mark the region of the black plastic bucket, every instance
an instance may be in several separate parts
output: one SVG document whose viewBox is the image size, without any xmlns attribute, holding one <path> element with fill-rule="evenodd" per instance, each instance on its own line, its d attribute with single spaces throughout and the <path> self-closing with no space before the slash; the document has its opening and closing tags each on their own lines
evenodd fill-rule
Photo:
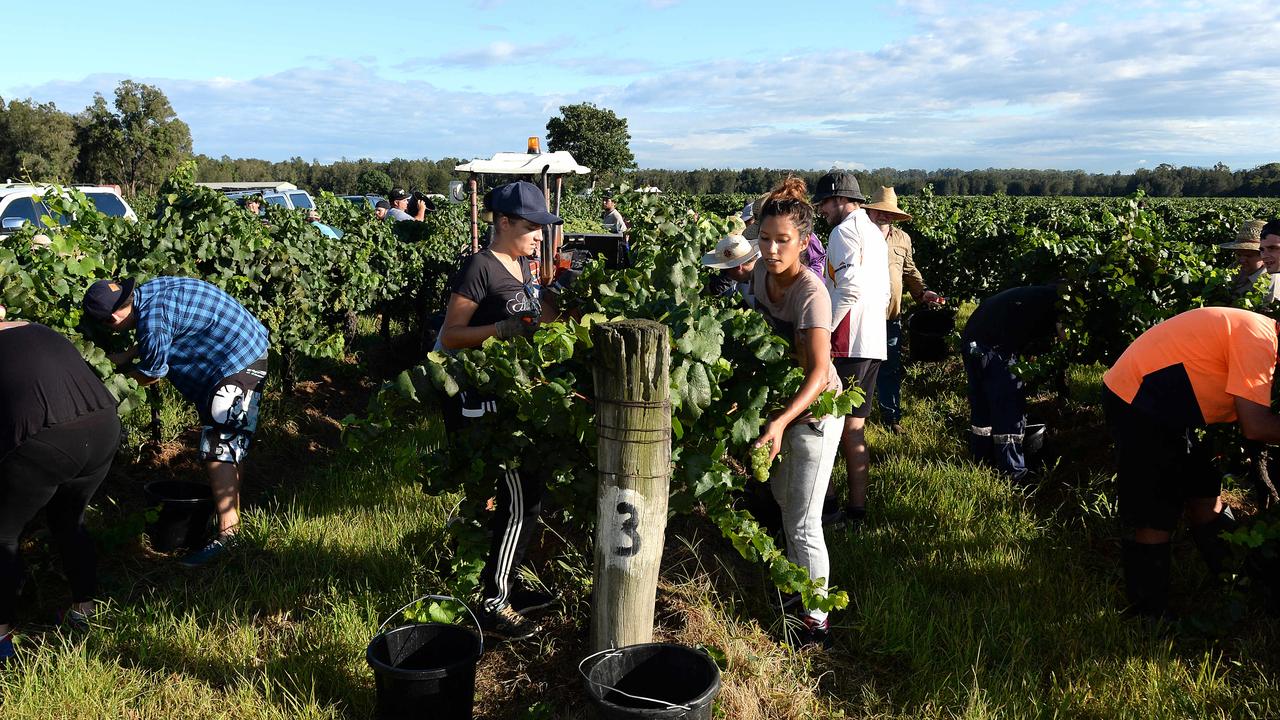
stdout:
<svg viewBox="0 0 1280 720">
<path fill-rule="evenodd" d="M 937 362 L 947 359 L 950 350 L 948 340 L 955 327 L 956 310 L 930 305 L 916 308 L 907 317 L 908 348 L 911 359 L 916 362 Z"/>
<path fill-rule="evenodd" d="M 594 658 L 599 658 L 589 670 L 583 672 L 589 698 L 600 720 L 624 720 L 638 718 L 709 720 L 713 717 L 713 702 L 719 691 L 721 683 L 719 668 L 705 652 L 678 644 L 653 643 L 628 646 L 599 653 L 584 660 L 583 665 Z"/>
<path fill-rule="evenodd" d="M 214 504 L 210 487 L 206 484 L 175 480 L 164 480 L 149 483 L 143 488 L 148 504 L 158 510 L 158 515 L 146 524 L 145 530 L 153 549 L 160 552 L 172 552 L 181 548 L 197 549 L 203 547 L 212 535 L 214 514 Z"/>
<path fill-rule="evenodd" d="M 482 634 L 462 626 L 438 623 L 422 623 L 398 627 L 384 632 L 380 629 L 367 648 L 366 658 L 375 675 L 376 697 L 375 719 L 380 720 L 471 720 L 473 716 L 476 666 L 483 651 Z M 446 596 L 430 596 L 430 598 L 454 600 Z"/>
</svg>

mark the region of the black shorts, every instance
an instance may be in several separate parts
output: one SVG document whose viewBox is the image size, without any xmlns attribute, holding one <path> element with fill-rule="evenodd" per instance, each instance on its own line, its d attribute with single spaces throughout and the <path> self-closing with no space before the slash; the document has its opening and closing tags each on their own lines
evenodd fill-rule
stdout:
<svg viewBox="0 0 1280 720">
<path fill-rule="evenodd" d="M 261 399 L 267 377 L 267 358 L 265 354 L 245 369 L 221 380 L 210 393 L 206 401 L 197 408 L 202 426 L 198 456 L 202 462 L 218 461 L 239 464 L 246 457 L 257 427 Z"/>
<path fill-rule="evenodd" d="M 862 404 L 854 408 L 848 417 L 866 418 L 870 415 L 877 382 L 878 374 L 882 361 L 877 359 L 849 358 L 834 358 L 833 362 L 846 391 L 856 386 L 862 389 L 865 398 Z"/>
<path fill-rule="evenodd" d="M 1188 499 L 1215 498 L 1221 493 L 1221 475 L 1213 465 L 1211 449 L 1196 436 L 1195 428 L 1166 425 L 1157 418 L 1126 403 L 1104 386 L 1103 403 L 1108 426 L 1116 447 L 1119 513 L 1124 524 L 1133 528 L 1149 528 L 1171 532 L 1176 528 Z"/>
</svg>

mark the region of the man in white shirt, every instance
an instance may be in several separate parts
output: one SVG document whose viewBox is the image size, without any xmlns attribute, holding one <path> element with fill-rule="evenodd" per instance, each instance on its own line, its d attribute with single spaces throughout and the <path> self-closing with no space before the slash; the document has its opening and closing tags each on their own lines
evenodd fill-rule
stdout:
<svg viewBox="0 0 1280 720">
<path fill-rule="evenodd" d="M 603 210 L 601 221 L 607 232 L 618 234 L 626 234 L 629 228 L 620 212 L 617 210 L 615 202 L 611 196 L 606 195 L 603 200 Z"/>
<path fill-rule="evenodd" d="M 833 228 L 829 236 L 824 280 L 833 303 L 832 358 L 846 389 L 855 384 L 864 391 L 866 399 L 845 420 L 841 449 L 847 467 L 848 495 L 842 519 L 834 507 L 833 495 L 828 497 L 830 508 L 824 509 L 824 518 L 829 522 L 847 521 L 857 526 L 865 516 L 866 489 L 869 469 L 869 454 L 865 439 L 865 421 L 870 412 L 880 363 L 887 357 L 886 314 L 891 294 L 887 246 L 884 236 L 861 207 L 865 201 L 856 178 L 846 171 L 831 171 L 818 180 L 813 199 L 817 210 Z"/>
<path fill-rule="evenodd" d="M 418 216 L 411 215 L 407 211 L 411 194 L 400 188 L 394 188 L 389 195 L 390 207 L 385 216 L 393 221 L 397 222 L 409 220 L 423 220 L 423 206 L 420 203 L 420 210 Z"/>
</svg>

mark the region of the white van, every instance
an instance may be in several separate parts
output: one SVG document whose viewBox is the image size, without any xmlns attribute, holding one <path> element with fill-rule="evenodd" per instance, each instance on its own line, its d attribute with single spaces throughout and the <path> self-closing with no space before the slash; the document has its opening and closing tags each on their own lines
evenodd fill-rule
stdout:
<svg viewBox="0 0 1280 720">
<path fill-rule="evenodd" d="M 28 223 L 38 223 L 43 215 L 54 215 L 41 199 L 52 186 L 43 184 L 11 183 L 0 186 L 0 236 L 8 235 Z M 123 217 L 133 221 L 137 220 L 136 214 L 121 195 L 118 187 L 103 185 L 75 185 L 74 188 L 84 193 L 93 203 L 98 212 L 114 217 Z M 69 223 L 69 219 L 58 217 L 58 221 L 64 225 Z"/>
</svg>

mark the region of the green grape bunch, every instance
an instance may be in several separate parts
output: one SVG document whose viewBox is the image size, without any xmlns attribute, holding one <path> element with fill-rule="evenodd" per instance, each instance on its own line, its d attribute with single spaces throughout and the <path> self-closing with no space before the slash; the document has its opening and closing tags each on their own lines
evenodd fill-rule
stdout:
<svg viewBox="0 0 1280 720">
<path fill-rule="evenodd" d="M 751 468 L 755 480 L 762 483 L 768 481 L 772 463 L 770 459 L 771 445 L 760 445 L 752 448 L 750 455 Z"/>
</svg>

